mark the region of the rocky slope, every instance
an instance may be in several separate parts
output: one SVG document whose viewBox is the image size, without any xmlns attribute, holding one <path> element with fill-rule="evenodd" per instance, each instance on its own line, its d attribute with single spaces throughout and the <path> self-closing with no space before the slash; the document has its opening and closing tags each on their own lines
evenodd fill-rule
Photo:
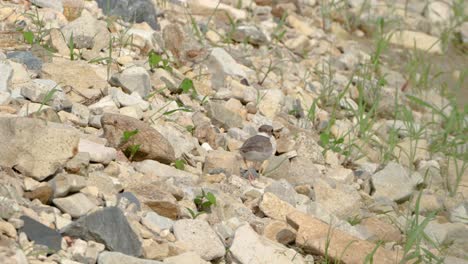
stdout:
<svg viewBox="0 0 468 264">
<path fill-rule="evenodd" d="M 234 0 L 91 1 L 77 0 L 2 0 L 0 6 L 0 263 L 98 263 L 102 264 L 211 263 L 267 264 L 278 263 L 417 263 L 468 263 L 468 188 L 466 144 L 466 99 L 460 90 L 466 89 L 468 33 L 467 10 L 462 1 L 398 1 Z M 273 126 L 277 152 L 258 167 L 244 162 L 238 150 L 264 124 Z M 246 178 L 249 173 L 256 177 L 252 182 Z"/>
</svg>

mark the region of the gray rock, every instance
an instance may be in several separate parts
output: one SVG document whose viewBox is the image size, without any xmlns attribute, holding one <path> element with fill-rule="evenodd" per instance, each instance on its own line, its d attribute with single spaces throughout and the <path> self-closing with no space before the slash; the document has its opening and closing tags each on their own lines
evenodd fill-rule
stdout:
<svg viewBox="0 0 468 264">
<path fill-rule="evenodd" d="M 465 201 L 454 208 L 450 210 L 450 220 L 453 222 L 458 222 L 466 224 L 468 224 L 468 201 L 465 200 Z"/>
<path fill-rule="evenodd" d="M 62 0 L 31 0 L 32 3 L 40 7 L 47 8 L 51 8 L 60 12 L 61 14 L 63 11 L 63 5 Z"/>
<path fill-rule="evenodd" d="M 171 219 L 160 215 L 154 212 L 148 212 L 142 220 L 143 224 L 147 226 L 154 226 L 160 229 L 160 230 L 167 229 L 171 230 L 175 222 Z M 154 230 L 151 228 L 150 228 L 150 229 Z"/>
<path fill-rule="evenodd" d="M 150 75 L 145 68 L 137 66 L 133 66 L 126 69 L 119 73 L 114 74 L 109 81 L 112 85 L 120 87 L 126 92 L 129 93 L 137 92 L 141 97 L 145 97 L 150 93 L 151 89 Z"/>
<path fill-rule="evenodd" d="M 76 48 L 81 49 L 90 49 L 94 48 L 94 45 L 100 45 L 100 49 L 109 44 L 105 43 L 100 43 L 94 39 L 99 35 L 103 35 L 103 39 L 108 39 L 110 34 L 107 28 L 106 22 L 98 20 L 91 14 L 87 11 L 85 9 L 79 17 L 62 28 L 62 32 L 66 41 L 70 44 L 71 37 L 73 36 L 73 42 Z"/>
<path fill-rule="evenodd" d="M 121 91 L 120 89 L 112 87 L 109 93 L 112 97 L 118 106 L 123 107 L 129 106 L 133 106 L 137 105 L 138 106 L 144 111 L 148 109 L 149 105 L 149 103 L 142 99 L 139 93 L 135 92 L 129 95 Z"/>
<path fill-rule="evenodd" d="M 118 148 L 124 152 L 129 146 L 133 145 L 140 144 L 140 148 L 133 158 L 137 161 L 151 159 L 159 161 L 167 164 L 172 162 L 176 159 L 174 150 L 172 146 L 165 137 L 164 137 L 157 131 L 145 123 L 136 119 L 116 114 L 107 114 L 107 113 L 102 116 L 101 122 L 104 129 L 104 136 L 108 141 L 108 145 L 111 147 Z M 137 129 L 138 133 L 127 142 L 123 144 L 121 140 L 125 131 L 133 131 Z"/>
<path fill-rule="evenodd" d="M 36 71 L 37 72 L 41 71 L 43 63 L 41 59 L 40 59 L 34 55 L 29 51 L 15 51 L 7 54 L 7 58 L 13 61 L 24 64 L 30 70 Z"/>
<path fill-rule="evenodd" d="M 207 222 L 200 220 L 184 219 L 176 221 L 173 227 L 175 237 L 180 241 L 186 243 L 189 249 L 192 250 L 198 254 L 205 260 L 209 261 L 223 256 L 225 255 L 225 249 L 223 244 L 219 238 L 216 234 L 211 228 Z"/>
<path fill-rule="evenodd" d="M 89 153 L 78 152 L 72 159 L 70 159 L 65 165 L 65 170 L 70 173 L 77 174 L 85 176 L 87 176 L 87 169 L 89 165 L 90 161 L 90 157 Z"/>
<path fill-rule="evenodd" d="M 234 112 L 228 109 L 221 103 L 210 102 L 207 106 L 207 115 L 212 119 L 212 123 L 217 126 L 221 127 L 227 130 L 227 129 L 235 127 L 242 127 L 243 123 L 243 120 L 239 113 Z"/>
<path fill-rule="evenodd" d="M 97 264 L 163 264 L 163 262 L 161 262 L 153 260 L 142 259 L 131 256 L 116 252 L 110 252 L 106 251 L 99 254 L 98 260 Z"/>
<path fill-rule="evenodd" d="M 116 159 L 117 155 L 117 153 L 116 149 L 104 146 L 104 145 L 88 140 L 84 139 L 80 139 L 79 146 L 79 152 L 89 153 L 90 157 L 90 161 L 99 163 L 108 164 L 112 161 Z"/>
<path fill-rule="evenodd" d="M 294 206 L 296 205 L 296 196 L 297 194 L 293 186 L 287 181 L 283 179 L 274 182 L 265 188 L 265 192 L 270 192 L 274 194 L 279 198 L 284 201 L 285 201 Z"/>
<path fill-rule="evenodd" d="M 33 241 L 37 244 L 46 246 L 50 250 L 55 251 L 59 251 L 61 248 L 61 242 L 62 238 L 61 234 L 57 231 L 48 227 L 37 221 L 27 216 L 24 215 L 19 218 L 24 222 L 23 227 L 18 231 L 23 232 L 27 235 L 29 240 Z"/>
<path fill-rule="evenodd" d="M 56 110 L 60 110 L 72 107 L 72 103 L 67 97 L 60 86 L 55 82 L 51 80 L 43 79 L 35 79 L 30 83 L 24 84 L 19 86 L 21 90 L 21 95 L 33 102 L 39 103 L 43 103 L 52 107 Z M 53 94 L 49 101 L 45 101 L 49 94 Z M 54 92 L 51 91 L 54 90 Z"/>
<path fill-rule="evenodd" d="M 97 207 L 94 203 L 87 198 L 87 196 L 82 193 L 78 193 L 64 198 L 57 198 L 53 199 L 53 203 L 61 210 L 65 213 L 70 214 L 73 218 L 77 218 L 82 216 L 86 214 Z"/>
<path fill-rule="evenodd" d="M 375 188 L 375 193 L 372 195 L 375 197 L 386 197 L 396 202 L 402 202 L 408 199 L 411 195 L 416 185 L 412 180 L 406 169 L 399 164 L 398 163 L 390 162 L 385 168 L 376 173 L 372 177 L 372 181 Z"/>
<path fill-rule="evenodd" d="M 129 192 L 123 192 L 117 194 L 117 206 L 124 203 L 133 204 L 136 206 L 137 210 L 141 210 L 141 204 L 139 200 L 133 193 Z M 126 200 L 126 202 L 123 201 Z"/>
<path fill-rule="evenodd" d="M 54 192 L 54 198 L 63 197 L 70 193 L 77 192 L 85 187 L 86 187 L 86 179 L 85 177 L 73 174 L 59 174 L 50 181 L 49 182 Z"/>
<path fill-rule="evenodd" d="M 8 92 L 9 90 L 9 83 L 13 75 L 13 69 L 11 65 L 6 61 L 0 60 L 0 92 Z"/>
<path fill-rule="evenodd" d="M 41 180 L 53 174 L 60 168 L 72 157 L 77 153 L 79 139 L 74 131 L 69 129 L 63 125 L 30 118 L 8 118 L 2 117 L 0 120 L 0 145 L 9 147 L 0 152 L 0 166 L 15 168 L 23 174 L 32 177 L 37 180 Z"/>
<path fill-rule="evenodd" d="M 265 34 L 258 28 L 254 26 L 250 25 L 242 25 L 237 27 L 236 28 L 234 32 L 233 31 L 232 37 L 235 41 L 243 43 L 245 41 L 251 44 L 256 45 L 262 45 L 267 44 L 268 40 Z"/>
<path fill-rule="evenodd" d="M 87 106 L 77 103 L 73 103 L 71 109 L 71 113 L 78 117 L 80 121 L 79 120 L 79 125 L 83 126 L 87 126 L 89 122 L 90 116 L 90 112 Z"/>
<path fill-rule="evenodd" d="M 159 26 L 157 22 L 157 15 L 154 6 L 151 1 L 147 0 L 97 0 L 98 6 L 102 9 L 105 14 L 113 16 L 122 17 L 125 21 L 130 22 L 137 22 L 135 23 L 147 22 L 153 29 L 158 30 Z"/>
<path fill-rule="evenodd" d="M 234 238 L 230 251 L 237 263 L 244 264 L 303 264 L 305 263 L 301 255 L 296 252 L 292 249 L 289 249 L 281 244 L 270 240 L 260 236 L 248 225 L 243 225 L 237 229 Z"/>
<path fill-rule="evenodd" d="M 7 220 L 17 213 L 21 212 L 21 209 L 18 203 L 14 200 L 4 196 L 0 196 L 0 218 L 3 219 Z"/>
<path fill-rule="evenodd" d="M 209 57 L 207 66 L 209 70 L 212 75 L 212 81 L 215 87 L 223 87 L 224 83 L 225 76 L 235 76 L 241 78 L 247 78 L 247 74 L 242 66 L 235 61 L 230 54 L 225 51 L 224 49 L 220 48 L 214 48 L 211 53 Z"/>
<path fill-rule="evenodd" d="M 107 249 L 133 256 L 141 256 L 142 253 L 141 244 L 136 234 L 132 229 L 128 221 L 121 210 L 116 207 L 108 207 L 92 213 L 79 219 L 61 230 L 61 233 L 74 237 L 78 237 L 85 240 L 91 240 L 105 244 Z M 129 262 L 98 262 L 101 263 L 131 263 Z"/>
<path fill-rule="evenodd" d="M 112 177 L 101 171 L 93 171 L 95 172 L 90 172 L 88 177 L 87 184 L 90 186 L 96 186 L 100 192 L 105 194 L 108 195 L 116 195 L 120 190 L 122 186 L 119 186 L 119 185 L 115 178 Z"/>
</svg>

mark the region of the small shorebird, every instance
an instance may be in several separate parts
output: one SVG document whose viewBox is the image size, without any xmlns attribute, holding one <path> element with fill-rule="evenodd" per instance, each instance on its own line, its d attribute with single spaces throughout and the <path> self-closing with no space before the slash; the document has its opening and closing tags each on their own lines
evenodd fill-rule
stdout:
<svg viewBox="0 0 468 264">
<path fill-rule="evenodd" d="M 241 147 L 239 151 L 245 162 L 247 165 L 247 161 L 251 161 L 254 162 L 254 168 L 257 162 L 263 162 L 272 156 L 276 151 L 276 143 L 273 136 L 273 127 L 269 125 L 261 125 L 258 130 L 258 134 L 254 136 L 247 139 Z M 254 178 L 253 174 L 249 169 L 248 172 L 248 178 L 251 183 Z"/>
</svg>

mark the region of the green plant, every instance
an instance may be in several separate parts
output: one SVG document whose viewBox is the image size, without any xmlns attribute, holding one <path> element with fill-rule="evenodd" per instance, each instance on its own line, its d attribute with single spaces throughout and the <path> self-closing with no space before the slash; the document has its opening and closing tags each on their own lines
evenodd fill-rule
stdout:
<svg viewBox="0 0 468 264">
<path fill-rule="evenodd" d="M 46 28 L 46 24 L 43 18 L 41 18 L 39 13 L 38 8 L 34 8 L 31 13 L 25 13 L 25 16 L 29 17 L 31 19 L 32 27 L 31 29 L 27 30 L 21 29 L 24 38 L 27 43 L 32 45 L 33 44 L 37 44 L 41 45 L 45 43 L 44 42 L 45 38 L 49 35 L 50 31 L 51 30 Z"/>
<path fill-rule="evenodd" d="M 277 24 L 277 25 L 273 31 L 272 36 L 272 38 L 278 42 L 281 42 L 283 39 L 287 31 L 285 28 L 285 26 L 286 20 L 288 15 L 287 12 L 284 12 Z"/>
<path fill-rule="evenodd" d="M 185 162 L 186 164 L 185 160 L 181 159 L 176 159 L 178 160 L 175 160 L 174 166 L 176 169 L 183 170 L 185 169 Z"/>
<path fill-rule="evenodd" d="M 130 145 L 123 151 L 127 158 L 131 161 L 132 161 L 134 157 L 141 147 L 141 144 L 133 144 L 131 145 Z M 125 145 L 128 142 L 135 136 L 139 133 L 139 130 L 137 129 L 130 131 L 124 131 L 120 142 L 120 146 L 121 146 Z"/>
<path fill-rule="evenodd" d="M 216 198 L 214 194 L 210 192 L 205 192 L 202 188 L 202 192 L 201 194 L 196 196 L 193 200 L 196 206 L 198 212 L 194 212 L 192 209 L 188 208 L 187 209 L 191 215 L 193 219 L 204 213 L 206 213 L 210 211 L 212 206 L 216 206 L 217 202 Z"/>
<path fill-rule="evenodd" d="M 73 35 L 73 31 L 72 34 L 70 36 L 68 44 L 70 60 L 75 60 L 75 58 L 76 54 L 74 50 L 75 48 L 74 40 Z"/>
<path fill-rule="evenodd" d="M 52 89 L 47 92 L 43 99 L 39 108 L 36 112 L 37 113 L 38 113 L 42 110 L 43 106 L 49 104 L 50 102 L 53 98 L 54 94 L 59 90 L 55 88 L 59 85 L 57 83 Z"/>
<path fill-rule="evenodd" d="M 148 54 L 148 62 L 151 69 L 152 70 L 156 69 L 157 68 L 161 68 L 167 71 L 172 72 L 172 68 L 170 65 L 170 64 L 169 60 L 165 59 L 159 54 L 152 50 Z"/>
</svg>

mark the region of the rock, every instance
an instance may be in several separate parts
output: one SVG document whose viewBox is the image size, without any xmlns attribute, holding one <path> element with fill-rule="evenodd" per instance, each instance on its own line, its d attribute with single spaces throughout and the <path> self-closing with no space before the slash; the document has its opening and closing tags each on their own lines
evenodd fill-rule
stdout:
<svg viewBox="0 0 468 264">
<path fill-rule="evenodd" d="M 361 201 L 361 197 L 356 189 L 350 185 L 346 184 L 338 183 L 334 184 L 330 184 L 323 180 L 318 179 L 313 185 L 315 196 L 315 201 L 324 207 L 331 213 L 342 219 L 354 217 L 360 214 Z"/>
<path fill-rule="evenodd" d="M 107 249 L 110 250 L 119 252 L 133 256 L 141 256 L 141 242 L 139 241 L 137 236 L 130 226 L 122 211 L 116 207 L 106 207 L 106 208 L 96 211 L 79 219 L 61 230 L 63 234 L 74 237 L 78 237 L 85 240 L 93 240 L 105 244 Z M 100 259 L 98 263 L 130 263 L 128 262 L 100 262 Z M 102 253 L 101 252 L 99 259 L 101 258 Z"/>
<path fill-rule="evenodd" d="M 149 108 L 149 103 L 142 99 L 142 98 L 139 93 L 135 92 L 131 93 L 132 94 L 127 94 L 120 90 L 120 89 L 111 87 L 109 94 L 111 95 L 117 105 L 121 107 L 132 106 L 138 106 L 141 110 L 145 111 Z"/>
<path fill-rule="evenodd" d="M 97 0 L 98 5 L 103 11 L 107 15 L 119 17 L 128 22 L 137 23 L 147 22 L 154 30 L 158 30 L 160 28 L 157 22 L 157 16 L 156 12 L 155 7 L 151 1 L 147 0 L 140 0 L 136 1 L 126 0 Z"/>
<path fill-rule="evenodd" d="M 63 5 L 62 0 L 31 0 L 31 1 L 33 4 L 43 8 L 50 8 L 60 12 L 63 12 Z"/>
<path fill-rule="evenodd" d="M 249 225 L 243 225 L 236 230 L 236 231 L 232 245 L 229 249 L 236 261 L 242 264 L 282 264 L 291 263 L 300 264 L 305 263 L 301 255 L 297 254 L 293 249 L 289 249 L 278 243 L 259 236 L 257 234 Z"/>
<path fill-rule="evenodd" d="M 161 260 L 165 258 L 170 254 L 169 249 L 170 251 L 168 243 L 162 243 L 160 244 L 155 241 L 152 239 L 146 239 L 145 241 L 144 239 L 142 246 L 143 250 L 143 254 L 146 259 L 148 259 Z"/>
<path fill-rule="evenodd" d="M 399 229 L 395 226 L 383 221 L 376 217 L 369 218 L 364 218 L 358 225 L 363 227 L 373 235 L 367 240 L 374 242 L 382 241 L 389 242 L 395 241 L 396 242 L 400 242 L 403 238 L 401 233 Z"/>
<path fill-rule="evenodd" d="M 144 174 L 149 175 L 154 175 L 159 177 L 163 179 L 173 178 L 182 179 L 192 180 L 196 178 L 196 176 L 188 172 L 181 170 L 179 170 L 174 167 L 160 163 L 156 161 L 152 160 L 145 160 L 140 162 L 134 162 L 133 165 L 136 170 Z"/>
<path fill-rule="evenodd" d="M 140 202 L 136 196 L 133 193 L 125 191 L 117 194 L 117 206 L 119 206 L 121 204 L 133 204 L 135 205 L 137 210 L 141 210 L 141 206 Z"/>
<path fill-rule="evenodd" d="M 117 86 L 122 88 L 125 92 L 130 93 L 137 92 L 142 98 L 150 94 L 151 88 L 150 76 L 144 67 L 135 66 L 124 69 L 122 72 L 114 74 L 109 81 L 112 85 Z"/>
<path fill-rule="evenodd" d="M 98 260 L 97 264 L 162 264 L 164 263 L 158 261 L 152 260 L 142 259 L 127 255 L 117 252 L 110 252 L 106 251 L 99 254 Z"/>
<path fill-rule="evenodd" d="M 105 113 L 101 120 L 104 130 L 104 136 L 108 141 L 109 146 L 125 151 L 130 146 L 140 144 L 140 148 L 132 159 L 138 161 L 138 160 L 153 159 L 168 164 L 172 162 L 176 159 L 174 149 L 167 140 L 158 132 L 143 122 L 130 117 L 128 117 L 116 114 L 109 114 Z M 122 144 L 121 140 L 125 131 L 133 131 L 138 129 L 138 133 L 131 138 L 128 142 Z"/>
<path fill-rule="evenodd" d="M 268 192 L 273 194 L 282 200 L 294 206 L 296 205 L 296 194 L 297 194 L 294 188 L 290 183 L 283 179 L 282 179 L 278 181 L 275 181 L 264 189 L 266 194 Z"/>
<path fill-rule="evenodd" d="M 262 199 L 259 205 L 260 210 L 266 215 L 271 218 L 276 220 L 280 220 L 284 221 L 285 220 L 287 215 L 295 210 L 293 206 L 288 203 L 281 200 L 278 197 L 271 193 L 266 192 L 262 197 Z"/>
<path fill-rule="evenodd" d="M 317 219 L 300 212 L 296 211 L 290 213 L 287 217 L 287 221 L 293 228 L 297 230 L 296 245 L 308 251 L 321 255 L 328 254 L 329 258 L 339 260 L 345 263 L 364 263 L 367 255 L 375 249 L 376 245 L 370 242 L 363 240 L 357 238 L 337 229 L 333 229 L 327 224 Z M 400 261 L 396 252 L 387 250 L 379 246 L 374 255 L 373 259 L 378 260 L 379 263 L 394 263 Z"/>
<path fill-rule="evenodd" d="M 56 110 L 61 110 L 67 108 L 71 108 L 72 104 L 70 100 L 69 101 L 62 89 L 58 84 L 51 80 L 41 79 L 34 79 L 32 83 L 28 83 L 19 86 L 21 91 L 21 95 L 33 102 L 39 103 L 51 106 Z M 45 101 L 49 94 L 53 96 L 47 101 Z"/>
<path fill-rule="evenodd" d="M 452 13 L 452 8 L 449 4 L 442 1 L 434 1 L 430 3 L 429 2 L 427 7 L 425 10 L 425 15 L 431 22 L 435 24 L 440 23 L 446 23 L 450 22 L 450 20 L 453 14 Z"/>
<path fill-rule="evenodd" d="M 175 237 L 180 241 L 186 243 L 189 249 L 192 250 L 198 254 L 205 260 L 209 261 L 223 256 L 225 255 L 225 249 L 223 244 L 217 235 L 205 221 L 199 220 L 183 219 L 175 222 L 173 228 Z"/>
<path fill-rule="evenodd" d="M 66 41 L 62 33 L 59 29 L 50 29 L 50 45 L 57 50 L 57 52 L 61 55 L 65 57 L 70 56 L 70 50 Z"/>
<path fill-rule="evenodd" d="M 30 70 L 39 72 L 42 68 L 42 66 L 43 62 L 29 51 L 15 51 L 7 54 L 7 58 L 13 61 L 24 64 Z"/>
<path fill-rule="evenodd" d="M 424 229 L 424 233 L 433 241 L 437 241 L 442 244 L 446 243 L 450 241 L 452 243 L 456 240 L 458 235 L 464 234 L 465 236 L 468 232 L 465 225 L 460 223 L 440 223 L 435 219 L 430 221 Z"/>
<path fill-rule="evenodd" d="M 74 102 L 86 102 L 101 96 L 101 92 L 107 87 L 107 81 L 99 76 L 90 64 L 86 62 L 54 59 L 54 63 L 44 63 L 42 71 L 43 75 L 42 78 L 54 80 L 55 82 L 59 83 L 63 86 L 73 87 L 72 91 L 69 95 L 70 100 Z"/>
<path fill-rule="evenodd" d="M 103 244 L 92 241 L 88 241 L 88 242 L 85 254 L 85 261 L 87 261 L 87 263 L 96 263 L 98 258 L 98 255 L 102 252 L 104 251 L 105 247 Z"/>
<path fill-rule="evenodd" d="M 16 227 L 11 224 L 12 223 L 6 222 L 0 219 L 0 235 L 2 235 L 4 234 L 9 237 L 16 240 L 17 236 L 17 233 L 15 228 Z"/>
<path fill-rule="evenodd" d="M 176 158 L 180 158 L 185 153 L 190 153 L 196 147 L 193 139 L 191 134 L 187 132 L 186 128 L 179 128 L 176 126 L 170 124 L 169 122 L 164 125 L 155 125 L 153 126 L 162 136 L 168 140 L 174 149 Z"/>
<path fill-rule="evenodd" d="M 405 168 L 398 164 L 391 161 L 385 168 L 376 173 L 372 177 L 372 181 L 375 188 L 375 193 L 372 195 L 375 197 L 386 197 L 391 199 L 396 202 L 402 202 L 408 199 L 412 193 L 416 184 L 412 180 Z"/>
<path fill-rule="evenodd" d="M 65 163 L 77 153 L 78 147 L 78 138 L 74 131 L 67 128 L 65 126 L 53 123 L 47 123 L 41 120 L 29 118 L 8 118 L 2 117 L 0 120 L 0 145 L 9 146 L 0 153 L 0 166 L 14 168 L 23 174 L 34 178 L 39 181 L 55 173 L 58 169 L 62 168 Z"/>
<path fill-rule="evenodd" d="M 99 192 L 104 194 L 106 195 L 110 195 L 112 196 L 117 194 L 122 188 L 122 186 L 119 186 L 120 184 L 116 178 L 111 177 L 104 172 L 100 171 L 96 171 L 94 172 L 90 172 L 87 181 L 87 185 L 90 186 L 94 186 L 98 188 Z"/>
<path fill-rule="evenodd" d="M 40 186 L 34 189 L 33 191 L 24 193 L 24 197 L 31 200 L 37 199 L 42 202 L 41 203 L 45 204 L 49 204 L 53 196 L 54 192 L 51 186 L 47 184 L 46 185 Z"/>
<path fill-rule="evenodd" d="M 462 203 L 450 210 L 450 218 L 451 222 L 458 222 L 466 224 L 468 224 L 468 201 L 466 201 Z"/>
<path fill-rule="evenodd" d="M 391 44 L 398 45 L 408 49 L 412 49 L 415 48 L 422 51 L 426 51 L 430 53 L 437 54 L 443 54 L 442 46 L 437 37 L 434 37 L 421 32 L 406 30 L 400 31 L 393 31 L 389 33 L 386 36 Z"/>
<path fill-rule="evenodd" d="M 65 164 L 65 170 L 70 173 L 86 176 L 87 176 L 87 169 L 89 165 L 90 160 L 90 156 L 89 153 L 85 152 L 79 152 L 71 159 Z"/>
<path fill-rule="evenodd" d="M 263 45 L 267 43 L 268 41 L 267 37 L 265 35 L 260 29 L 255 26 L 251 25 L 242 25 L 237 27 L 236 27 L 234 33 L 233 31 L 232 38 L 236 41 L 242 43 L 246 42 L 255 45 Z"/>
<path fill-rule="evenodd" d="M 243 127 L 243 120 L 239 113 L 231 111 L 224 106 L 224 104 L 211 102 L 207 106 L 207 116 L 210 117 L 213 124 L 219 127 L 221 127 L 227 130 L 234 127 Z"/>
<path fill-rule="evenodd" d="M 90 154 L 90 161 L 99 163 L 108 164 L 112 161 L 116 159 L 117 155 L 117 151 L 113 148 L 105 147 L 104 145 L 96 143 L 92 141 L 84 139 L 80 139 L 79 146 L 79 152 L 88 153 Z"/>
<path fill-rule="evenodd" d="M 82 15 L 75 20 L 69 23 L 61 29 L 65 39 L 68 43 L 69 46 L 72 38 L 76 49 L 93 49 L 95 45 L 98 45 L 98 51 L 109 44 L 106 42 L 98 42 L 97 36 L 101 36 L 101 39 L 108 40 L 110 35 L 105 21 L 98 20 L 91 14 L 87 10 L 83 10 Z"/>
<path fill-rule="evenodd" d="M 241 20 L 245 20 L 247 17 L 247 12 L 244 10 L 237 9 L 229 5 L 223 3 L 219 3 L 219 1 L 213 0 L 188 0 L 188 6 L 190 10 L 193 15 L 208 16 L 212 14 L 217 18 L 227 23 L 231 19 L 235 21 Z"/>
<path fill-rule="evenodd" d="M 208 69 L 212 75 L 212 82 L 221 87 L 223 86 L 224 82 L 226 76 L 234 76 L 240 78 L 247 78 L 247 74 L 244 69 L 242 65 L 238 64 L 231 56 L 231 55 L 221 48 L 214 48 L 211 52 L 207 64 Z"/>
<path fill-rule="evenodd" d="M 291 159 L 289 173 L 280 177 L 285 179 L 289 182 L 294 186 L 308 184 L 312 186 L 315 180 L 321 176 L 321 173 L 317 167 L 309 160 L 304 157 L 299 156 L 295 158 Z"/>
<path fill-rule="evenodd" d="M 48 182 L 50 183 L 53 189 L 53 194 L 55 198 L 59 197 L 63 197 L 70 193 L 78 192 L 79 191 L 85 187 L 86 187 L 86 178 L 78 175 L 72 174 L 63 174 L 61 173 Z"/>
<path fill-rule="evenodd" d="M 53 199 L 53 202 L 59 209 L 75 218 L 81 217 L 97 207 L 94 203 L 88 199 L 83 193 L 78 193 L 64 198 L 57 198 Z"/>
<path fill-rule="evenodd" d="M 216 171 L 222 171 L 228 175 L 235 174 L 233 175 L 238 175 L 240 171 L 240 166 L 241 158 L 239 154 L 222 150 L 214 150 L 209 152 L 206 156 L 203 171 L 208 174 L 212 174 Z"/>
<path fill-rule="evenodd" d="M 153 199 L 155 200 L 146 201 L 145 204 L 146 205 L 152 210 L 164 217 L 175 220 L 179 218 L 180 214 L 180 210 L 178 205 L 174 202 L 165 200 L 159 200 Z"/>
<path fill-rule="evenodd" d="M 169 264 L 207 264 L 211 263 L 204 260 L 198 255 L 194 252 L 190 251 L 179 255 L 166 258 L 165 258 L 163 262 Z"/>
<path fill-rule="evenodd" d="M 263 235 L 267 238 L 273 241 L 275 241 L 284 245 L 287 245 L 295 241 L 296 235 L 296 231 L 287 225 L 285 222 L 281 221 L 274 220 L 272 221 L 266 225 L 263 231 Z"/>
<path fill-rule="evenodd" d="M 175 222 L 171 219 L 160 215 L 154 212 L 148 212 L 142 219 L 142 223 L 146 226 L 147 226 L 151 229 L 153 230 L 155 228 L 150 228 L 151 227 L 156 227 L 160 229 L 160 230 L 167 229 L 171 230 Z"/>
<path fill-rule="evenodd" d="M 11 65 L 5 61 L 1 60 L 0 61 L 0 92 L 8 92 L 9 90 L 9 84 L 12 78 L 13 74 L 13 69 Z"/>
<path fill-rule="evenodd" d="M 62 237 L 59 232 L 46 226 L 39 222 L 27 216 L 24 215 L 19 218 L 24 222 L 23 227 L 18 232 L 24 232 L 27 236 L 29 240 L 33 241 L 37 244 L 46 246 L 50 250 L 55 251 L 59 251 L 61 248 L 61 243 Z"/>
<path fill-rule="evenodd" d="M 14 200 L 4 196 L 0 196 L 0 218 L 5 219 L 9 219 L 14 215 L 20 212 L 21 210 L 17 202 Z"/>
<path fill-rule="evenodd" d="M 326 178 L 330 178 L 338 182 L 350 184 L 353 180 L 354 178 L 354 174 L 352 170 L 345 168 L 339 167 L 338 167 L 330 169 L 326 174 Z"/>
<path fill-rule="evenodd" d="M 264 115 L 269 118 L 272 119 L 279 113 L 284 103 L 284 95 L 282 91 L 278 89 L 269 89 L 263 93 L 262 100 L 259 102 L 258 107 L 259 111 Z"/>
</svg>

